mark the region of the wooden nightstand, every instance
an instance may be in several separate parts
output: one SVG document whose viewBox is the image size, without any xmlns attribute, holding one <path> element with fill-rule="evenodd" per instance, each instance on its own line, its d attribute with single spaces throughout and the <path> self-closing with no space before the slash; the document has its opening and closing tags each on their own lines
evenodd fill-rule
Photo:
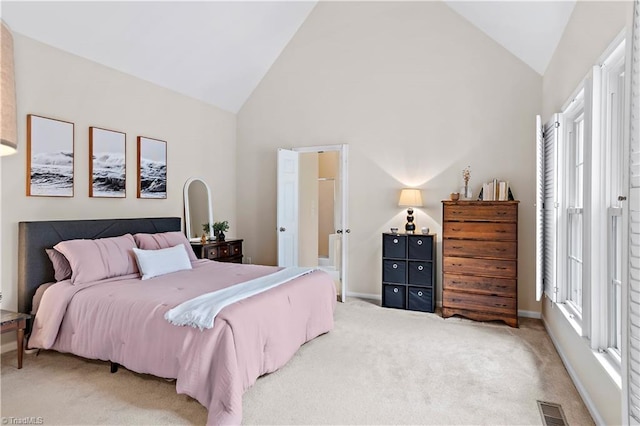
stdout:
<svg viewBox="0 0 640 426">
<path fill-rule="evenodd" d="M 212 241 L 205 244 L 195 243 L 190 243 L 197 257 L 201 259 L 208 259 L 223 262 L 242 263 L 243 254 L 242 249 L 242 239 L 230 239 L 232 240 L 220 241 Z"/>
<path fill-rule="evenodd" d="M 18 369 L 22 368 L 24 348 L 24 330 L 26 327 L 27 320 L 31 318 L 31 315 L 4 310 L 0 310 L 1 329 L 1 333 L 3 333 L 16 330 L 17 334 L 18 364 Z"/>
</svg>

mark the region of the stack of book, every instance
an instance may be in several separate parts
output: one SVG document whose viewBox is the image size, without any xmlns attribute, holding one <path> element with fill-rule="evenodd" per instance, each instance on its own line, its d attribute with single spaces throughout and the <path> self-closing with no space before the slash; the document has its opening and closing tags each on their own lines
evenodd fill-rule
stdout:
<svg viewBox="0 0 640 426">
<path fill-rule="evenodd" d="M 487 201 L 507 201 L 509 198 L 509 182 L 503 181 L 497 179 L 493 179 L 493 181 L 483 184 L 482 193 L 482 200 Z"/>
</svg>

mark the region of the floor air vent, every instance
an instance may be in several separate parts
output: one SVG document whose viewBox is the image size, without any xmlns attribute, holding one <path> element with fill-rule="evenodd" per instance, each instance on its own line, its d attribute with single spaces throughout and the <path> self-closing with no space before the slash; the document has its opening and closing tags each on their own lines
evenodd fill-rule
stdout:
<svg viewBox="0 0 640 426">
<path fill-rule="evenodd" d="M 562 407 L 558 404 L 542 401 L 537 400 L 537 403 L 539 408 L 543 423 L 543 425 L 548 426 L 568 426 Z"/>
</svg>

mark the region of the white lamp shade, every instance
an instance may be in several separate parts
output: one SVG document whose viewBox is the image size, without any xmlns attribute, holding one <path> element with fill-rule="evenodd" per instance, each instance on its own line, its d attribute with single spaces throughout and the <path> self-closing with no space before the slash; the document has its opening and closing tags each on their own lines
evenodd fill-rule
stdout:
<svg viewBox="0 0 640 426">
<path fill-rule="evenodd" d="M 14 70 L 13 38 L 11 32 L 4 22 L 1 22 L 0 43 L 1 47 L 0 54 L 0 117 L 1 121 L 0 130 L 0 156 L 12 154 L 16 152 L 17 148 L 17 130 L 16 107 L 16 98 Z"/>
<path fill-rule="evenodd" d="M 423 206 L 421 191 L 415 188 L 406 188 L 402 189 L 398 205 L 406 207 L 418 207 Z"/>
</svg>

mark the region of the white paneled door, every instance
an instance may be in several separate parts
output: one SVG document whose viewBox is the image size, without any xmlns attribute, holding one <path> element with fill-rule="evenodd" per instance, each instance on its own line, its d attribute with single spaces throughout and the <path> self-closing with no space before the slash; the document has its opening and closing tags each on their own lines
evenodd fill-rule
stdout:
<svg viewBox="0 0 640 426">
<path fill-rule="evenodd" d="M 298 192 L 299 182 L 299 154 L 295 151 L 283 149 L 278 149 L 277 196 L 277 214 L 278 266 L 284 267 L 293 266 L 298 266 L 298 224 L 299 196 Z"/>
</svg>

